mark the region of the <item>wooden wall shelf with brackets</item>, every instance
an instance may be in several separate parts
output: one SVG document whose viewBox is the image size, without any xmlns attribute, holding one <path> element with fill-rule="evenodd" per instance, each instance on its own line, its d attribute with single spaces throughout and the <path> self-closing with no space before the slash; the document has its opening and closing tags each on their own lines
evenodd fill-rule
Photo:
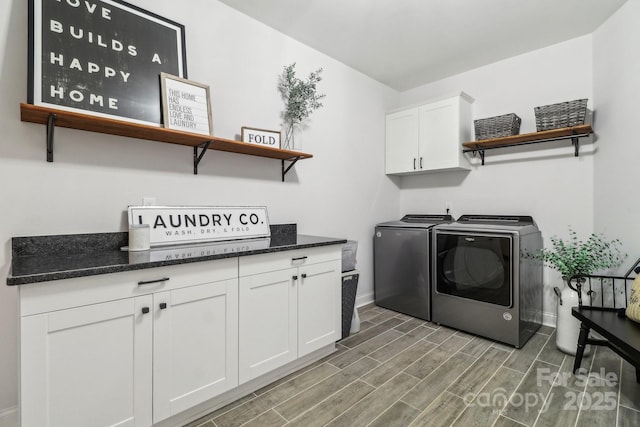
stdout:
<svg viewBox="0 0 640 427">
<path fill-rule="evenodd" d="M 567 140 L 571 140 L 574 147 L 574 151 L 576 158 L 579 154 L 579 139 L 587 137 L 594 132 L 590 124 L 550 130 L 544 131 L 510 136 L 463 143 L 463 152 L 470 152 L 473 154 L 479 153 L 482 160 L 482 165 L 484 165 L 485 150 L 540 143 L 554 141 Z"/>
<path fill-rule="evenodd" d="M 159 127 L 100 117 L 30 104 L 21 103 L 21 121 L 43 124 L 47 125 L 47 161 L 53 162 L 53 135 L 55 126 L 142 139 L 194 147 L 194 174 L 197 174 L 197 168 L 200 161 L 207 150 L 215 150 L 282 160 L 282 182 L 287 173 L 298 160 L 313 158 L 311 154 L 291 150 L 287 150 L 246 143 L 213 136 L 192 133 Z M 285 166 L 285 161 L 291 162 Z"/>
</svg>

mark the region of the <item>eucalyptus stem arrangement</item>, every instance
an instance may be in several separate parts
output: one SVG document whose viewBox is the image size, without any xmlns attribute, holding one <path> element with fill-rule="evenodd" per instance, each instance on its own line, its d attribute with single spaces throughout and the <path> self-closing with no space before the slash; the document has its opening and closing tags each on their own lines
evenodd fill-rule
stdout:
<svg viewBox="0 0 640 427">
<path fill-rule="evenodd" d="M 282 73 L 279 78 L 278 89 L 285 104 L 285 109 L 282 113 L 282 117 L 285 125 L 285 143 L 283 148 L 288 149 L 292 149 L 294 140 L 294 132 L 311 114 L 314 111 L 323 105 L 320 101 L 326 95 L 317 93 L 317 84 L 322 80 L 321 74 L 324 69 L 320 68 L 309 74 L 308 79 L 304 81 L 297 77 L 295 68 L 296 62 L 284 67 Z"/>
<path fill-rule="evenodd" d="M 618 239 L 608 240 L 601 234 L 591 234 L 587 240 L 579 240 L 576 232 L 569 227 L 569 237 L 566 241 L 556 236 L 551 237 L 552 248 L 543 248 L 538 252 L 529 256 L 542 261 L 547 266 L 559 271 L 564 279 L 568 282 L 571 277 L 589 275 L 601 270 L 619 266 L 627 255 L 621 252 L 621 243 Z"/>
</svg>

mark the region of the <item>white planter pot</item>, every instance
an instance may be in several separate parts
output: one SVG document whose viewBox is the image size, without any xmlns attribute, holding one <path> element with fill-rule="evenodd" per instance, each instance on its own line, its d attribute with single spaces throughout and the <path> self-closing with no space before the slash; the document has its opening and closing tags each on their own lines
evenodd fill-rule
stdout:
<svg viewBox="0 0 640 427">
<path fill-rule="evenodd" d="M 565 353 L 572 355 L 576 354 L 577 345 L 580 329 L 580 321 L 571 315 L 572 308 L 579 305 L 578 292 L 572 289 L 565 283 L 563 288 L 560 292 L 557 288 L 553 288 L 561 294 L 557 299 L 557 314 L 556 337 L 556 345 L 559 350 Z M 583 304 L 589 301 L 587 293 L 583 290 L 581 291 Z M 587 345 L 584 352 L 584 356 L 590 355 L 590 345 Z"/>
</svg>

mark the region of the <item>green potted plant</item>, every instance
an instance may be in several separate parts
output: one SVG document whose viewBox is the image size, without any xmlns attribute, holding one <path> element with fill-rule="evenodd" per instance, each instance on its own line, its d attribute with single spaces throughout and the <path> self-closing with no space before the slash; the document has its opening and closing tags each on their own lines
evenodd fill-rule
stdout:
<svg viewBox="0 0 640 427">
<path fill-rule="evenodd" d="M 587 240 L 579 240 L 576 232 L 569 227 L 569 238 L 565 240 L 555 236 L 551 238 L 551 248 L 544 248 L 533 254 L 525 254 L 525 256 L 541 260 L 546 266 L 559 271 L 566 284 L 562 291 L 557 287 L 553 287 L 558 299 L 556 325 L 556 345 L 563 352 L 575 355 L 580 324 L 571 314 L 572 307 L 580 305 L 587 295 L 582 289 L 582 285 L 585 281 L 584 276 L 615 267 L 619 266 L 626 256 L 620 251 L 621 243 L 618 239 L 608 240 L 601 234 L 591 234 Z M 576 287 L 571 283 L 575 281 Z"/>
<path fill-rule="evenodd" d="M 282 148 L 289 149 L 294 149 L 294 132 L 311 114 L 314 111 L 323 105 L 320 101 L 326 95 L 317 93 L 317 84 L 322 80 L 321 76 L 322 68 L 310 73 L 308 79 L 304 81 L 296 77 L 295 62 L 284 67 L 282 73 L 279 78 L 278 88 L 285 105 L 285 109 L 282 113 L 282 117 L 285 125 L 285 142 Z"/>
<path fill-rule="evenodd" d="M 621 243 L 618 239 L 608 240 L 601 234 L 591 234 L 587 240 L 579 240 L 576 232 L 569 227 L 569 238 L 564 240 L 555 236 L 551 237 L 552 247 L 541 249 L 537 254 L 533 254 L 534 258 L 540 259 L 545 265 L 560 272 L 564 280 L 573 288 L 569 282 L 571 278 L 589 275 L 599 271 L 619 266 L 626 256 L 620 251 Z"/>
</svg>

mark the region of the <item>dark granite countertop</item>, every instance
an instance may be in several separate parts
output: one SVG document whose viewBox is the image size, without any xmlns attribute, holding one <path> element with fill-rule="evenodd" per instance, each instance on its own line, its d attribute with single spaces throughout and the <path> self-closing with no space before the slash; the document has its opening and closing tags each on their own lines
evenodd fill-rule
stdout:
<svg viewBox="0 0 640 427">
<path fill-rule="evenodd" d="M 148 251 L 134 252 L 123 251 L 119 248 L 128 245 L 128 232 L 73 235 L 20 237 L 12 239 L 13 254 L 11 271 L 6 281 L 9 286 L 128 271 L 227 258 L 323 246 L 346 243 L 346 239 L 304 235 L 297 234 L 295 224 L 271 225 L 271 238 L 244 240 L 155 248 Z"/>
</svg>

